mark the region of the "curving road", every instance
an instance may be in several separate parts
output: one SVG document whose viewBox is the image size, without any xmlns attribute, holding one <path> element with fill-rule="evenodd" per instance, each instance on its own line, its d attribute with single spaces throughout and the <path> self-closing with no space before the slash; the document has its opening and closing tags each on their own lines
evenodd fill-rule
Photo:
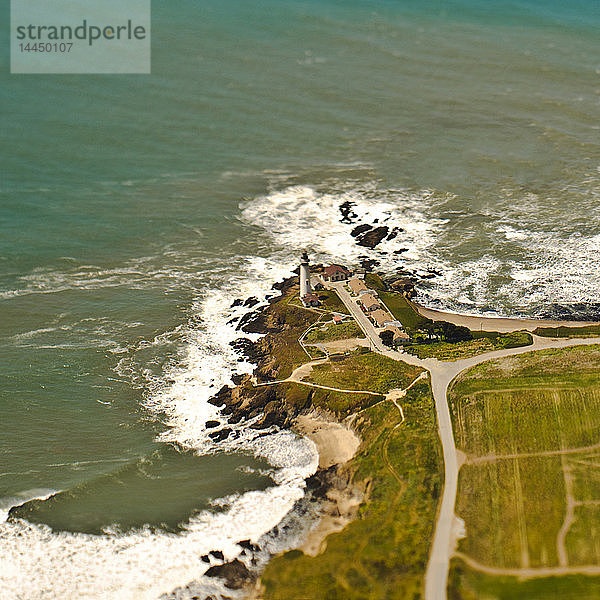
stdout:
<svg viewBox="0 0 600 600">
<path fill-rule="evenodd" d="M 337 293 L 370 341 L 373 350 L 387 357 L 421 367 L 429 371 L 436 410 L 439 434 L 442 445 L 444 464 L 444 486 L 442 498 L 438 513 L 430 555 L 425 575 L 425 600 L 446 600 L 450 558 L 454 555 L 457 538 L 458 522 L 454 512 L 456 501 L 459 469 L 461 465 L 455 444 L 447 395 L 448 386 L 461 372 L 476 365 L 493 359 L 522 354 L 536 350 L 562 348 L 580 345 L 600 344 L 600 338 L 557 339 L 540 337 L 532 334 L 533 344 L 523 347 L 493 351 L 470 358 L 462 359 L 452 362 L 442 362 L 435 359 L 422 359 L 406 353 L 391 350 L 384 346 L 377 331 L 363 313 L 357 303 L 346 290 L 343 283 L 329 284 Z M 518 319 L 506 319 L 507 323 L 502 323 L 505 332 L 521 328 Z M 478 329 L 480 324 L 486 324 L 495 331 L 498 319 L 489 319 L 477 316 Z M 581 325 L 581 323 L 560 323 L 566 326 Z M 533 328 L 533 322 L 526 324 Z M 445 312 L 443 317 L 448 320 Z"/>
</svg>

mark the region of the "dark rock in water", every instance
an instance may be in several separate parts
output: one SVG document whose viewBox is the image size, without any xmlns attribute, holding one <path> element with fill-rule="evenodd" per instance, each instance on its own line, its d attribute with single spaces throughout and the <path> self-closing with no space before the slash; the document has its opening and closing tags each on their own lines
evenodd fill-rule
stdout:
<svg viewBox="0 0 600 600">
<path fill-rule="evenodd" d="M 206 563 L 210 563 L 210 557 L 209 559 L 208 555 L 202 555 L 201 558 L 202 561 Z"/>
<path fill-rule="evenodd" d="M 225 384 L 214 396 L 208 399 L 208 403 L 209 403 L 215 406 L 222 406 L 231 395 L 231 388 Z"/>
<path fill-rule="evenodd" d="M 231 308 L 238 307 L 236 306 L 241 306 L 243 303 L 242 299 L 239 299 L 239 298 L 235 300 L 234 301 L 231 305 Z"/>
<path fill-rule="evenodd" d="M 233 431 L 231 428 L 225 428 L 209 433 L 209 437 L 216 442 L 220 442 L 228 438 Z"/>
<path fill-rule="evenodd" d="M 238 542 L 238 545 L 243 548 L 252 552 L 258 552 L 260 549 L 260 547 L 250 542 L 250 540 L 243 540 Z"/>
<path fill-rule="evenodd" d="M 244 375 L 239 374 L 236 374 L 232 375 L 232 380 L 235 385 L 240 385 L 244 378 Z"/>
<path fill-rule="evenodd" d="M 259 303 L 259 300 L 255 297 L 251 297 L 247 299 L 246 299 L 243 304 L 246 307 L 252 307 Z"/>
<path fill-rule="evenodd" d="M 400 248 L 402 249 L 395 250 L 393 253 L 397 255 L 407 252 L 409 250 L 406 248 Z"/>
<path fill-rule="evenodd" d="M 206 571 L 205 575 L 211 577 L 217 577 L 225 580 L 224 583 L 225 587 L 232 589 L 240 589 L 249 582 L 254 580 L 255 576 L 251 573 L 245 565 L 236 558 L 232 561 L 224 564 L 211 567 Z"/>
<path fill-rule="evenodd" d="M 395 227 L 388 235 L 385 241 L 389 241 L 397 237 L 398 233 L 404 232 L 404 229 L 397 227 Z"/>
<path fill-rule="evenodd" d="M 220 560 L 224 560 L 224 556 L 222 552 L 223 551 L 210 551 L 209 554 L 211 555 L 216 559 Z"/>
<path fill-rule="evenodd" d="M 241 330 L 247 333 L 265 333 L 264 328 L 261 324 L 261 316 L 260 312 L 256 311 L 257 312 L 250 312 L 244 315 L 240 320 L 235 330 Z"/>
<path fill-rule="evenodd" d="M 283 292 L 284 292 L 290 288 L 294 283 L 297 283 L 297 278 L 293 277 L 290 277 L 280 282 L 276 282 L 272 287 L 277 290 Z"/>
<path fill-rule="evenodd" d="M 343 217 L 339 220 L 343 223 L 351 223 L 356 220 L 357 216 L 352 209 L 353 205 L 350 201 L 346 201 L 338 207 L 342 216 Z"/>
<path fill-rule="evenodd" d="M 205 427 L 208 428 L 214 428 L 219 426 L 220 424 L 220 422 L 215 420 L 209 420 L 205 422 Z"/>
<path fill-rule="evenodd" d="M 352 237 L 357 237 L 362 234 L 374 228 L 371 225 L 367 224 L 361 224 L 354 228 L 351 232 Z"/>
<path fill-rule="evenodd" d="M 247 338 L 239 338 L 230 342 L 230 346 L 243 355 L 246 360 L 255 364 L 259 362 L 265 357 L 265 353 L 260 348 L 259 344 L 256 343 Z"/>
<path fill-rule="evenodd" d="M 366 270 L 369 271 L 373 270 L 375 267 L 379 266 L 380 262 L 375 259 L 363 257 L 359 257 L 361 267 Z"/>
<path fill-rule="evenodd" d="M 586 321 L 600 321 L 600 303 L 582 303 L 560 304 L 553 303 L 539 308 L 535 312 L 535 317 L 557 320 Z"/>
<path fill-rule="evenodd" d="M 357 242 L 359 245 L 373 249 L 387 236 L 389 232 L 389 228 L 386 226 L 379 226 L 361 235 L 357 238 Z"/>
</svg>

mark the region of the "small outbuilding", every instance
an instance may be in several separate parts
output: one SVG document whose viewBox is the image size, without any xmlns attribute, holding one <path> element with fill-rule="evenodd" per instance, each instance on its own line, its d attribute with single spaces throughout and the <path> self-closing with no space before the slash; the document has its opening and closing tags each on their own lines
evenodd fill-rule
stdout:
<svg viewBox="0 0 600 600">
<path fill-rule="evenodd" d="M 320 305 L 320 303 L 319 299 L 315 294 L 311 293 L 307 294 L 305 294 L 301 299 L 304 306 L 309 307 L 316 307 Z"/>
<path fill-rule="evenodd" d="M 323 279 L 326 281 L 343 281 L 348 279 L 350 275 L 350 271 L 346 268 L 340 265 L 334 264 L 329 266 L 328 266 L 323 269 Z"/>
</svg>

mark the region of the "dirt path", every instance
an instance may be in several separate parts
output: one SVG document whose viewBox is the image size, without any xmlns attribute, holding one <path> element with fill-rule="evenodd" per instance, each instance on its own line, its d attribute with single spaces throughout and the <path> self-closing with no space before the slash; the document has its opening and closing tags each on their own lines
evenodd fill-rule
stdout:
<svg viewBox="0 0 600 600">
<path fill-rule="evenodd" d="M 312 370 L 313 366 L 323 364 L 329 361 L 328 357 L 308 362 L 296 368 L 288 378 L 281 380 L 276 380 L 258 383 L 253 382 L 254 387 L 258 387 L 282 383 L 295 383 L 306 386 L 338 392 L 358 394 L 365 394 L 377 396 L 382 396 L 383 394 L 367 390 L 351 390 L 322 385 L 304 381 L 305 377 L 309 376 Z"/>
<path fill-rule="evenodd" d="M 491 454 L 480 456 L 474 456 L 466 455 L 465 460 L 465 464 L 476 465 L 503 460 L 540 457 L 557 456 L 590 452 L 600 449 L 600 443 L 592 445 L 581 447 L 558 449 L 560 450 L 550 450 L 535 452 L 530 452 L 503 454 Z"/>
<path fill-rule="evenodd" d="M 465 554 L 458 552 L 454 555 L 461 559 L 470 567 L 480 572 L 494 576 L 512 576 L 522 578 L 540 578 L 578 574 L 591 575 L 595 576 L 600 575 L 600 565 L 594 565 L 568 566 L 529 568 L 506 568 L 494 567 L 482 564 Z"/>
</svg>

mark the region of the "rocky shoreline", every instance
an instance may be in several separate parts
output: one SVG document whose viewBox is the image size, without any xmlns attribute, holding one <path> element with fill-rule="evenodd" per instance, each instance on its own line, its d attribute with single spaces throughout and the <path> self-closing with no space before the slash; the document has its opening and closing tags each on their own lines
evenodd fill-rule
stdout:
<svg viewBox="0 0 600 600">
<path fill-rule="evenodd" d="M 312 555 L 318 554 L 323 547 L 325 536 L 341 529 L 354 518 L 363 496 L 363 490 L 352 483 L 352 475 L 342 466 L 354 453 L 360 441 L 352 431 L 336 420 L 334 415 L 311 411 L 312 388 L 306 388 L 306 397 L 300 402 L 288 403 L 283 386 L 254 387 L 252 377 L 260 381 L 277 379 L 278 373 L 271 350 L 275 341 L 289 326 L 279 313 L 272 310 L 273 305 L 285 298 L 297 282 L 297 277 L 291 277 L 273 286 L 280 294 L 270 299 L 268 304 L 248 313 L 241 318 L 236 329 L 243 333 L 262 335 L 256 342 L 242 336 L 230 344 L 248 361 L 255 365 L 253 376 L 236 374 L 231 378 L 236 387 L 224 386 L 209 400 L 228 419 L 225 424 L 215 421 L 207 421 L 206 427 L 212 430 L 208 435 L 217 443 L 236 433 L 233 426 L 243 421 L 249 423 L 251 428 L 265 430 L 274 426 L 283 429 L 290 429 L 313 440 L 319 452 L 320 465 L 316 473 L 306 480 L 306 495 L 293 510 L 301 514 L 310 510 L 313 523 L 300 550 Z M 234 597 L 260 598 L 260 573 L 267 559 L 264 555 L 266 550 L 248 540 L 242 540 L 237 543 L 242 548 L 240 557 L 226 563 L 222 553 L 215 551 L 201 557 L 202 561 L 211 564 L 204 576 L 219 579 Z M 225 600 L 227 595 L 191 596 L 200 600 Z M 233 305 L 253 307 L 257 303 L 251 298 L 246 300 L 236 300 Z M 281 524 L 263 537 L 275 536 L 288 525 Z M 164 599 L 178 598 L 178 589 Z M 192 592 L 191 585 L 187 587 L 187 597 Z M 215 559 L 220 564 L 212 564 Z"/>
</svg>

